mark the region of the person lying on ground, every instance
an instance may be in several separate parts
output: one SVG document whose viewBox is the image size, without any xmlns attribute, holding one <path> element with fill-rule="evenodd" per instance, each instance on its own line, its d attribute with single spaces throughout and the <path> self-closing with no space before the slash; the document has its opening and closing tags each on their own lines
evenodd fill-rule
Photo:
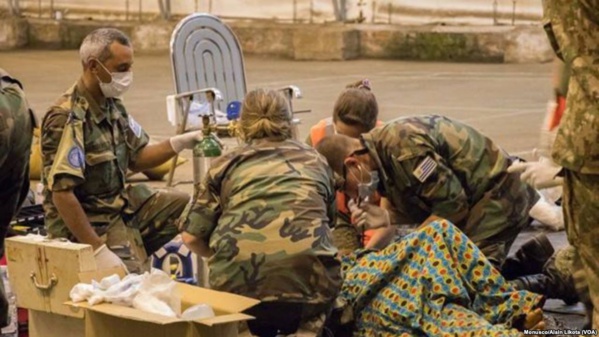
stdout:
<svg viewBox="0 0 599 337">
<path fill-rule="evenodd" d="M 342 258 L 342 271 L 344 279 L 338 300 L 339 306 L 336 311 L 342 327 L 337 329 L 335 336 L 378 336 L 382 337 L 415 336 L 523 336 L 524 329 L 544 329 L 542 309 L 544 296 L 523 290 L 518 290 L 505 280 L 473 242 L 467 236 L 448 220 L 430 216 L 416 231 L 380 251 L 359 250 Z"/>
</svg>

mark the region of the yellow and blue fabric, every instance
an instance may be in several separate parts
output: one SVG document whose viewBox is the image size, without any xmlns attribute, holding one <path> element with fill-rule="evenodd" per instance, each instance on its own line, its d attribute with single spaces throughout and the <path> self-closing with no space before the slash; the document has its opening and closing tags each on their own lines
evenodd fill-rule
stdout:
<svg viewBox="0 0 599 337">
<path fill-rule="evenodd" d="M 519 336 L 520 332 L 516 329 L 523 321 L 525 314 L 543 305 L 543 296 L 524 291 L 517 291 L 502 278 L 480 251 L 460 230 L 448 221 L 434 221 L 378 252 L 358 251 L 343 258 L 344 283 L 339 297 L 353 313 L 355 327 L 353 336 Z"/>
</svg>

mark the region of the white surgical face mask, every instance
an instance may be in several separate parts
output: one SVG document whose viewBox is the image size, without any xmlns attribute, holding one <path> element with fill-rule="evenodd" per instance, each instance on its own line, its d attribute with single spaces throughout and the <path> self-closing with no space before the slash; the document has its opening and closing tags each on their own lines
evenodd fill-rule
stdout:
<svg viewBox="0 0 599 337">
<path fill-rule="evenodd" d="M 111 76 L 111 83 L 103 83 L 98 77 L 100 88 L 104 96 L 108 98 L 119 97 L 123 95 L 127 91 L 131 85 L 133 80 L 133 74 L 131 71 L 123 72 L 112 72 L 111 74 L 101 62 L 97 61 Z"/>
</svg>

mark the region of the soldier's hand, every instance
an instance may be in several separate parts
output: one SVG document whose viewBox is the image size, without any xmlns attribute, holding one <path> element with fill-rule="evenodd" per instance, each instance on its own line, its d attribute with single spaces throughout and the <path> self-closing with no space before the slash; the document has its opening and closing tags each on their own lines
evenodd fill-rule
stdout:
<svg viewBox="0 0 599 337">
<path fill-rule="evenodd" d="M 378 206 L 368 203 L 362 203 L 359 207 L 354 200 L 350 200 L 348 205 L 351 215 L 352 222 L 357 228 L 372 229 L 386 227 L 390 226 L 390 217 L 388 211 Z"/>
<path fill-rule="evenodd" d="M 127 272 L 127 268 L 121 259 L 104 244 L 94 251 L 94 256 L 98 270 L 109 269 L 121 267 Z"/>
<path fill-rule="evenodd" d="M 537 189 L 547 188 L 561 185 L 564 180 L 556 175 L 562 170 L 562 167 L 557 165 L 548 159 L 542 159 L 535 162 L 515 162 L 506 170 L 510 173 L 521 172 L 521 180 Z"/>
<path fill-rule="evenodd" d="M 193 149 L 197 142 L 202 141 L 202 131 L 191 131 L 193 132 L 188 132 L 180 135 L 174 136 L 169 139 L 171 146 L 176 154 L 185 149 Z"/>
</svg>

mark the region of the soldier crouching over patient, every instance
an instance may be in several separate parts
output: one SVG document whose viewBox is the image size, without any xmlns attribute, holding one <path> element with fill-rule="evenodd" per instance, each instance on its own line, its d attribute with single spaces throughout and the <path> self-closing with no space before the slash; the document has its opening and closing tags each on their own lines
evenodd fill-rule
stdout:
<svg viewBox="0 0 599 337">
<path fill-rule="evenodd" d="M 199 198 L 181 227 L 183 240 L 193 252 L 209 258 L 210 286 L 216 290 L 231 292 L 259 299 L 262 303 L 246 312 L 257 319 L 247 322 L 252 334 L 265 337 L 298 332 L 303 336 L 319 336 L 326 317 L 331 309 L 341 283 L 340 264 L 335 257 L 337 250 L 333 245 L 330 227 L 335 217 L 335 193 L 331 171 L 324 159 L 314 150 L 306 145 L 291 139 L 292 116 L 285 98 L 277 91 L 258 89 L 247 94 L 244 100 L 240 123 L 241 135 L 248 145 L 233 150 L 214 161 L 205 181 Z"/>
</svg>

